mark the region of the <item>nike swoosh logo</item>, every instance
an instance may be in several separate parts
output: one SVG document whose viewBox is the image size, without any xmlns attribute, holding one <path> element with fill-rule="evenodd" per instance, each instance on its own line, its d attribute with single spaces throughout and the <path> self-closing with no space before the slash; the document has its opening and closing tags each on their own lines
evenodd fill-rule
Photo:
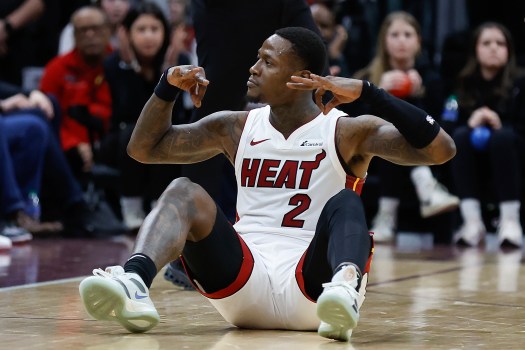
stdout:
<svg viewBox="0 0 525 350">
<path fill-rule="evenodd" d="M 251 146 L 254 146 L 263 142 L 270 140 L 269 137 L 268 139 L 264 139 L 262 140 L 256 141 L 252 139 L 252 141 L 250 143 Z"/>
<path fill-rule="evenodd" d="M 146 295 L 142 295 L 138 294 L 137 290 L 135 293 L 135 299 L 143 299 L 149 297 Z"/>
<path fill-rule="evenodd" d="M 354 301 L 354 305 L 353 303 L 352 307 L 356 313 L 359 313 L 357 302 L 358 301 Z"/>
</svg>

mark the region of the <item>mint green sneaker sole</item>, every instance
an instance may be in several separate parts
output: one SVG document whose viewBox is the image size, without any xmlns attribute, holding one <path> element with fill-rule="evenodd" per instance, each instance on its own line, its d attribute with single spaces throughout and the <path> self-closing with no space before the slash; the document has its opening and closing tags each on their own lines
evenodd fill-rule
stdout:
<svg viewBox="0 0 525 350">
<path fill-rule="evenodd" d="M 158 324 L 160 317 L 157 311 L 152 307 L 148 311 L 149 305 L 142 303 L 136 302 L 128 298 L 120 285 L 114 281 L 95 276 L 84 279 L 80 284 L 79 290 L 82 301 L 89 315 L 98 320 L 116 321 L 129 331 L 135 333 L 145 332 Z"/>
<path fill-rule="evenodd" d="M 317 301 L 317 314 L 320 319 L 329 325 L 320 326 L 318 330 L 318 334 L 323 337 L 343 341 L 347 341 L 350 339 L 352 331 L 357 325 L 359 318 L 359 313 L 348 302 L 348 301 L 336 293 L 323 293 Z"/>
</svg>

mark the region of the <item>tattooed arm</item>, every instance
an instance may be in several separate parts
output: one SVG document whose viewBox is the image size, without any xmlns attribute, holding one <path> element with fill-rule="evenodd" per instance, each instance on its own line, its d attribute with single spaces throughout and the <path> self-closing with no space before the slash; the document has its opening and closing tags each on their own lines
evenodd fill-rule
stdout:
<svg viewBox="0 0 525 350">
<path fill-rule="evenodd" d="M 233 162 L 237 147 L 248 112 L 240 112 L 224 111 L 212 114 L 194 123 L 178 125 L 171 125 L 172 108 L 175 102 L 168 102 L 153 94 L 144 107 L 140 115 L 128 145 L 128 154 L 139 162 L 148 163 L 194 163 L 208 159 L 218 154 L 223 153 Z M 170 84 L 190 92 L 195 106 L 199 106 L 206 88 L 200 82 L 205 81 L 202 68 L 191 66 L 181 66 L 170 69 L 168 80 Z"/>
<path fill-rule="evenodd" d="M 317 105 L 325 114 L 338 105 L 352 102 L 358 98 L 363 99 L 370 105 L 370 112 L 379 116 L 382 119 L 369 115 L 353 118 L 354 122 L 342 121 L 338 122 L 338 148 L 347 161 L 356 158 L 361 158 L 365 164 L 370 161 L 371 156 L 379 156 L 395 163 L 405 165 L 434 164 L 441 164 L 449 160 L 455 155 L 456 149 L 452 139 L 426 112 L 375 87 L 371 84 L 360 80 L 338 77 L 322 77 L 311 74 L 309 78 L 293 76 L 287 85 L 291 88 L 316 90 L 315 96 Z M 322 101 L 322 97 L 326 91 L 331 91 L 334 96 L 325 106 Z M 345 125 L 350 127 L 345 130 Z"/>
<path fill-rule="evenodd" d="M 443 153 L 443 149 L 447 149 L 448 144 L 442 145 L 443 141 L 448 143 L 448 135 L 438 136 L 427 146 L 423 148 L 416 148 L 412 146 L 394 125 L 380 118 L 370 115 L 363 115 L 355 118 L 340 118 L 337 131 L 337 142 L 338 148 L 345 159 L 350 159 L 357 156 L 361 159 L 368 159 L 369 162 L 373 156 L 378 156 L 394 163 L 402 165 L 427 165 L 440 164 L 448 160 L 449 156 Z M 438 133 L 445 133 L 442 129 Z"/>
</svg>

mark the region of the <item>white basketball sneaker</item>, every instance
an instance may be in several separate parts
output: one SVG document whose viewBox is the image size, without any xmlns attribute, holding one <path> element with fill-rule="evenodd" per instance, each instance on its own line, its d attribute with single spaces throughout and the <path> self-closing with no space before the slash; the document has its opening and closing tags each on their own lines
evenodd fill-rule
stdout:
<svg viewBox="0 0 525 350">
<path fill-rule="evenodd" d="M 480 221 L 473 221 L 469 222 L 465 222 L 454 235 L 453 238 L 454 243 L 473 247 L 480 245 L 484 239 L 486 234 L 486 229 L 484 224 Z"/>
<path fill-rule="evenodd" d="M 121 266 L 107 267 L 105 271 L 98 269 L 93 270 L 94 275 L 85 279 L 80 283 L 79 290 L 84 305 L 88 313 L 97 320 L 105 320 L 116 321 L 128 330 L 132 332 L 144 332 L 152 328 L 158 324 L 160 317 L 149 296 L 149 291 L 140 277 L 134 273 L 125 273 Z"/>
<path fill-rule="evenodd" d="M 521 225 L 518 220 L 502 220 L 498 226 L 497 232 L 498 240 L 499 245 L 509 245 L 515 247 L 522 247 L 523 243 L 523 230 Z"/>
<path fill-rule="evenodd" d="M 321 321 L 321 323 L 318 329 L 318 334 L 323 337 L 343 341 L 347 341 L 351 338 L 352 331 L 357 325 L 359 318 L 359 295 L 354 286 L 358 286 L 357 273 L 354 266 L 345 266 L 334 278 L 331 282 L 323 284 L 324 289 L 317 301 L 317 314 Z M 339 273 L 344 278 L 337 278 Z"/>
<path fill-rule="evenodd" d="M 0 235 L 0 251 L 5 250 L 10 250 L 12 247 L 12 242 L 9 238 L 2 235 Z"/>
<path fill-rule="evenodd" d="M 420 213 L 422 218 L 426 218 L 440 214 L 446 212 L 454 210 L 459 207 L 460 200 L 458 197 L 451 194 L 448 191 L 442 184 L 436 182 L 435 186 L 431 190 L 429 188 L 428 199 L 421 202 L 420 207 Z"/>
<path fill-rule="evenodd" d="M 396 224 L 397 218 L 396 219 L 397 213 L 378 212 L 374 218 L 372 222 L 372 228 L 369 230 L 374 233 L 374 242 L 379 243 L 390 243 L 394 241 L 395 237 Z"/>
</svg>

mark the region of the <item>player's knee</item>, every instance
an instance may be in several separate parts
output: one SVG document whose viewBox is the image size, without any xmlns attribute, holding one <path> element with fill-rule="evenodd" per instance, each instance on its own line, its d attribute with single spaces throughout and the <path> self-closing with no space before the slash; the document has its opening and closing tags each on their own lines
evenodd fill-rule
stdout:
<svg viewBox="0 0 525 350">
<path fill-rule="evenodd" d="M 167 201 L 167 202 L 191 205 L 195 209 L 206 212 L 215 212 L 215 203 L 206 191 L 199 185 L 186 177 L 181 177 L 172 181 L 165 190 L 160 199 L 161 203 Z"/>
<path fill-rule="evenodd" d="M 359 201 L 360 203 L 360 198 L 358 194 L 354 191 L 350 189 L 343 189 L 331 198 L 335 201 L 349 202 L 350 201 Z"/>
<path fill-rule="evenodd" d="M 326 205 L 332 210 L 362 210 L 362 202 L 360 197 L 355 191 L 347 189 L 343 189 L 329 200 Z"/>
<path fill-rule="evenodd" d="M 181 177 L 174 180 L 168 185 L 166 189 L 163 193 L 160 199 L 162 201 L 170 201 L 175 200 L 179 202 L 186 202 L 184 201 L 194 202 L 196 198 L 202 197 L 205 193 L 204 189 L 200 186 L 192 181 L 188 178 L 184 177 Z"/>
</svg>

